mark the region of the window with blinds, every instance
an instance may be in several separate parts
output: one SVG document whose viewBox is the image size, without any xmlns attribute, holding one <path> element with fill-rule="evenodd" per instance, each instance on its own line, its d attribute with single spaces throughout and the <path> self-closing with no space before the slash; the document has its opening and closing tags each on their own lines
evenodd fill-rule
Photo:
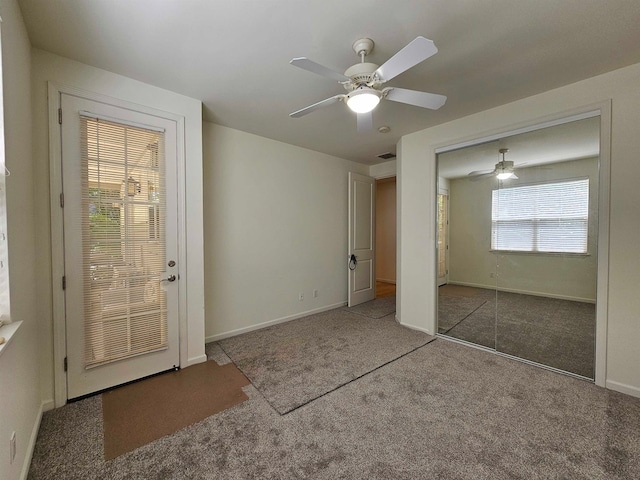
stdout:
<svg viewBox="0 0 640 480">
<path fill-rule="evenodd" d="M 587 254 L 588 243 L 589 178 L 496 189 L 492 193 L 492 205 L 491 250 L 508 251 Z"/>
<path fill-rule="evenodd" d="M 166 295 L 159 282 L 165 265 L 165 223 L 166 200 L 164 185 L 164 133 L 157 131 L 118 123 L 81 115 L 82 211 L 82 231 L 84 288 L 85 366 L 87 368 L 133 356 L 167 348 L 167 318 Z"/>
</svg>

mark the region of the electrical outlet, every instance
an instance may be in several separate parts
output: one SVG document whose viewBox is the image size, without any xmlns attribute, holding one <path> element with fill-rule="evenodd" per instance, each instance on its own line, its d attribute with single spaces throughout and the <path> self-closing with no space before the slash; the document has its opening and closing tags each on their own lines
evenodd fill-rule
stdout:
<svg viewBox="0 0 640 480">
<path fill-rule="evenodd" d="M 302 293 L 299 293 L 299 300 L 301 303 L 304 299 L 304 293 L 300 292 Z"/>
<path fill-rule="evenodd" d="M 15 431 L 11 433 L 10 440 L 10 464 L 13 464 L 16 454 L 16 433 Z"/>
<path fill-rule="evenodd" d="M 318 297 L 318 291 L 319 290 L 315 289 L 313 291 L 313 297 L 316 298 Z"/>
</svg>

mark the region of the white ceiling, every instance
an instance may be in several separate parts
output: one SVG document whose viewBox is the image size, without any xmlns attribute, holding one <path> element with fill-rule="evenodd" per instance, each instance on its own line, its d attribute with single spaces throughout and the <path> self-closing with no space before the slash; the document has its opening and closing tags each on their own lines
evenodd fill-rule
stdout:
<svg viewBox="0 0 640 480">
<path fill-rule="evenodd" d="M 510 149 L 505 155 L 505 160 L 514 162 L 515 167 L 528 168 L 541 165 L 595 157 L 599 155 L 600 147 L 600 116 L 589 118 L 502 138 L 492 141 L 444 153 L 438 154 L 438 176 L 449 179 L 465 177 L 471 172 L 476 171 L 494 169 L 496 163 L 502 159 L 498 149 L 506 148 Z"/>
<path fill-rule="evenodd" d="M 204 101 L 204 120 L 366 164 L 382 163 L 375 155 L 394 150 L 400 136 L 640 61 L 640 0 L 572 0 L 550 1 L 516 0 L 243 0 L 19 0 L 33 46 Z M 359 60 L 350 47 L 356 38 L 371 37 L 376 45 L 368 60 L 380 65 L 419 34 L 433 40 L 440 51 L 436 55 L 392 80 L 389 85 L 448 95 L 448 101 L 438 112 L 388 101 L 374 111 L 374 131 L 357 133 L 355 116 L 341 103 L 298 119 L 289 118 L 288 113 L 344 91 L 336 82 L 288 65 L 291 58 L 302 55 L 340 72 Z M 391 132 L 383 135 L 376 130 L 381 124 L 391 126 Z"/>
</svg>

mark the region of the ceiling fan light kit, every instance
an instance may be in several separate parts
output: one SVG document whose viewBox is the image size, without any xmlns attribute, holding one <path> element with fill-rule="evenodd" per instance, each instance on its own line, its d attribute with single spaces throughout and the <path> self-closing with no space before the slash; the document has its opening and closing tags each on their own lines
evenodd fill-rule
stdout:
<svg viewBox="0 0 640 480">
<path fill-rule="evenodd" d="M 504 157 L 509 150 L 508 148 L 499 148 L 499 155 L 501 155 L 501 160 L 497 163 L 495 165 L 494 169 L 490 170 L 485 170 L 471 171 L 468 175 L 472 181 L 474 181 L 487 176 L 494 176 L 499 180 L 518 179 L 514 172 L 515 165 L 513 161 L 506 161 Z"/>
<path fill-rule="evenodd" d="M 348 94 L 346 102 L 351 110 L 357 113 L 366 113 L 370 112 L 379 104 L 381 96 L 380 92 L 368 87 L 360 87 Z"/>
<path fill-rule="evenodd" d="M 358 114 L 358 131 L 364 131 L 372 129 L 371 113 L 383 99 L 431 109 L 438 109 L 446 102 L 446 96 L 392 87 L 381 88 L 383 84 L 438 52 L 432 40 L 419 36 L 402 49 L 381 66 L 365 61 L 365 57 L 371 52 L 374 46 L 373 40 L 366 38 L 356 40 L 352 46 L 355 53 L 361 58 L 361 62 L 350 67 L 342 74 L 314 62 L 305 57 L 298 57 L 289 61 L 292 65 L 337 81 L 349 93 L 334 96 L 311 105 L 290 114 L 291 117 L 298 118 L 326 106 L 342 101 L 354 112 Z"/>
</svg>

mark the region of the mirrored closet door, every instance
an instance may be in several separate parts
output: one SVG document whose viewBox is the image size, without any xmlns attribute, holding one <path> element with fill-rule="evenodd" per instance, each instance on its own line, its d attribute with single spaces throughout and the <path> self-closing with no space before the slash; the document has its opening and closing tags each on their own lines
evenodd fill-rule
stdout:
<svg viewBox="0 0 640 480">
<path fill-rule="evenodd" d="M 599 134 L 600 118 L 596 116 L 439 154 L 438 159 L 438 191 L 447 193 L 447 212 L 439 207 L 438 238 L 439 277 L 438 298 L 438 333 L 529 361 L 588 378 L 594 379 L 596 278 L 597 266 Z M 442 271 L 446 271 L 446 282 L 441 281 Z"/>
</svg>

